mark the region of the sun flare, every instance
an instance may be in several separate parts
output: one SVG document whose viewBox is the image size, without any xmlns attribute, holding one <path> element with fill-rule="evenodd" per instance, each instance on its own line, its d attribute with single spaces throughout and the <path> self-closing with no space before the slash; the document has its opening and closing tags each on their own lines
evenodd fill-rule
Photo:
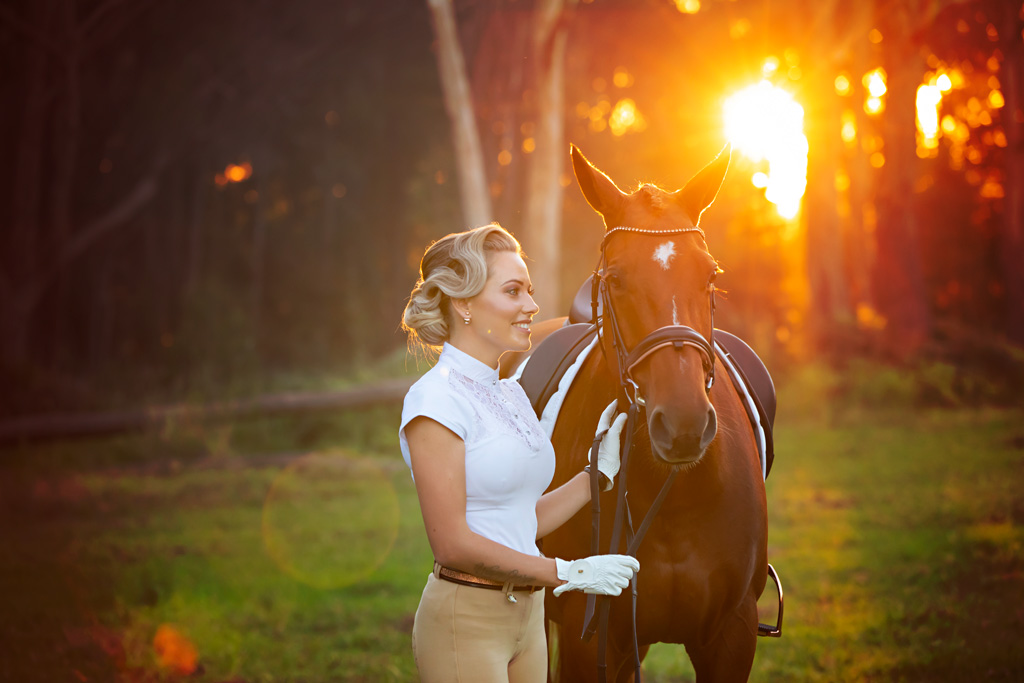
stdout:
<svg viewBox="0 0 1024 683">
<path fill-rule="evenodd" d="M 765 80 L 735 93 L 726 101 L 724 109 L 726 136 L 739 151 L 755 162 L 767 161 L 768 173 L 759 173 L 754 185 L 765 187 L 766 199 L 775 204 L 780 215 L 790 220 L 797 215 L 806 186 L 808 142 L 803 130 L 804 109 L 793 98 L 791 94 Z"/>
</svg>

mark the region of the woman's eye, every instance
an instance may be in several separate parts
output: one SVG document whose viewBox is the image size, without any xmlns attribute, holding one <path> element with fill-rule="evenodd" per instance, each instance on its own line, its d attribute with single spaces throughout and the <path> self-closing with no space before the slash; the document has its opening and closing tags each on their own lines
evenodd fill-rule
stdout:
<svg viewBox="0 0 1024 683">
<path fill-rule="evenodd" d="M 512 296 L 517 296 L 519 292 L 518 288 L 512 288 L 508 290 L 508 293 Z"/>
</svg>

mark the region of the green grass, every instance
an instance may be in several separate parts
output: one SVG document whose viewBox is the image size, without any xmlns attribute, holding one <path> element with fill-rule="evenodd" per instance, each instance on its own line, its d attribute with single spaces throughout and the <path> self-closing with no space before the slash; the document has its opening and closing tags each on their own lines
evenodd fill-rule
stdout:
<svg viewBox="0 0 1024 683">
<path fill-rule="evenodd" d="M 294 418 L 223 426 L 179 425 L 160 434 L 23 446 L 0 452 L 0 681 L 415 681 L 409 638 L 413 613 L 431 562 L 411 481 L 394 444 L 395 408 L 341 416 Z M 960 681 L 1024 679 L 1024 650 L 1018 643 L 1024 622 L 1024 415 L 1019 409 L 916 409 L 910 397 L 864 402 L 839 392 L 837 376 L 814 367 L 788 381 L 780 400 L 775 465 L 769 482 L 769 559 L 780 572 L 787 595 L 783 639 L 760 639 L 751 681 Z M 683 647 L 655 645 L 645 663 L 645 680 L 657 682 L 693 680 Z M 194 673 L 174 673 L 173 662 Z"/>
</svg>

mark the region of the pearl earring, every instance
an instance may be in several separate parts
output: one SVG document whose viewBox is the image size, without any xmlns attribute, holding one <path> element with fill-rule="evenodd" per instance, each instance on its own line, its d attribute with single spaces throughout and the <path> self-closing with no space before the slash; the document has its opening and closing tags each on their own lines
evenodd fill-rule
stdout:
<svg viewBox="0 0 1024 683">
<path fill-rule="evenodd" d="M 464 318 L 464 323 L 467 325 L 469 325 L 471 321 L 471 318 L 467 316 L 467 317 Z"/>
</svg>

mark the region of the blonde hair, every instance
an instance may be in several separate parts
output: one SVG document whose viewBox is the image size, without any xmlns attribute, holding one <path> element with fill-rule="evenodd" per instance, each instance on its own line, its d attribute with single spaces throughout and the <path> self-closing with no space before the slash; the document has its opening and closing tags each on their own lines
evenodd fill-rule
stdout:
<svg viewBox="0 0 1024 683">
<path fill-rule="evenodd" d="M 488 274 L 487 253 L 510 252 L 523 256 L 520 243 L 496 222 L 468 231 L 450 234 L 432 243 L 427 249 L 420 263 L 420 277 L 411 293 L 403 314 L 401 328 L 407 332 L 410 348 L 419 347 L 429 352 L 442 345 L 450 336 L 450 323 L 452 319 L 451 299 L 463 299 L 475 296 L 483 290 Z"/>
</svg>

